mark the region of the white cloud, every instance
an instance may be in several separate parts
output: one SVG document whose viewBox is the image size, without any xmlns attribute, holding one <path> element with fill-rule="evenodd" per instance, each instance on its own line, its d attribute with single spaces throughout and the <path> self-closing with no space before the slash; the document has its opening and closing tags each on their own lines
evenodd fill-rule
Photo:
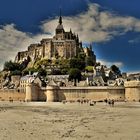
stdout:
<svg viewBox="0 0 140 140">
<path fill-rule="evenodd" d="M 128 76 L 132 74 L 140 74 L 140 71 L 131 71 L 127 72 Z"/>
<path fill-rule="evenodd" d="M 109 67 L 113 65 L 115 65 L 120 68 L 123 67 L 124 63 L 123 65 L 123 62 L 115 62 L 107 61 L 102 59 L 100 60 L 101 59 L 96 60 L 102 64 L 103 65 L 107 65 L 105 66 Z"/>
<path fill-rule="evenodd" d="M 45 34 L 41 34 L 35 35 L 34 36 L 30 34 L 22 32 L 16 29 L 15 25 L 13 24 L 8 24 L 10 25 L 1 26 L 0 31 L 0 66 L 1 66 L 0 68 L 4 67 L 2 66 L 4 62 L 12 59 L 13 61 L 15 57 L 16 56 L 18 51 L 28 50 L 27 49 L 27 47 L 32 43 L 36 43 L 38 42 L 43 38 L 49 37 Z"/>
<path fill-rule="evenodd" d="M 77 15 L 70 17 L 63 17 L 63 25 L 64 25 L 66 30 L 68 30 L 72 27 L 73 31 L 79 34 L 81 40 L 85 42 L 89 41 L 90 42 L 105 42 L 110 40 L 115 36 L 124 34 L 129 31 L 131 31 L 140 32 L 140 19 L 134 18 L 136 17 L 126 16 L 121 16 L 116 14 L 111 11 L 104 10 L 100 11 L 101 7 L 97 4 L 92 4 L 90 3 L 87 11 Z M 41 27 L 43 31 L 48 33 L 48 32 L 52 33 L 53 32 L 54 34 L 54 28 L 57 26 L 58 22 L 58 17 L 55 18 L 55 19 L 48 21 L 48 20 L 43 22 Z"/>
<path fill-rule="evenodd" d="M 71 27 L 73 31 L 73 32 L 78 33 L 80 38 L 83 42 L 103 42 L 111 40 L 114 37 L 118 35 L 124 34 L 128 31 L 133 31 L 140 32 L 140 20 L 133 17 L 127 16 L 126 17 L 118 15 L 112 12 L 106 10 L 102 11 L 100 9 L 101 7 L 97 4 L 92 4 L 90 3 L 87 11 L 77 15 L 69 17 L 63 17 L 63 22 L 64 28 L 69 31 Z M 42 23 L 41 28 L 44 33 L 35 35 L 23 32 L 18 30 L 14 24 L 10 24 L 2 26 L 0 26 L 0 65 L 2 66 L 3 63 L 8 60 L 13 59 L 13 61 L 18 51 L 22 51 L 27 49 L 27 48 L 31 43 L 35 43 L 40 41 L 42 38 L 46 38 L 53 34 L 54 34 L 54 30 L 58 24 L 58 17 L 54 18 L 56 19 L 51 20 L 47 20 L 43 22 Z M 121 66 L 123 64 L 120 62 L 114 63 Z M 112 64 L 113 63 L 104 62 L 108 65 Z M 48 34 L 49 32 L 50 34 L 49 36 Z"/>
</svg>

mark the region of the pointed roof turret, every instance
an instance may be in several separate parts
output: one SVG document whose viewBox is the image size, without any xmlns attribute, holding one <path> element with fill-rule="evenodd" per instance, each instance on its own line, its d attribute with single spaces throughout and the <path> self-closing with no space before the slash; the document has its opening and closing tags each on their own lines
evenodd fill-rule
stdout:
<svg viewBox="0 0 140 140">
<path fill-rule="evenodd" d="M 92 50 L 92 44 L 90 43 L 89 49 Z"/>
<path fill-rule="evenodd" d="M 62 22 L 61 9 L 60 7 L 60 14 L 59 19 L 59 23 L 56 29 L 57 30 L 59 30 L 64 31 Z"/>
<path fill-rule="evenodd" d="M 59 22 L 60 26 L 62 24 L 62 20 L 61 11 L 61 7 L 60 10 Z"/>
<path fill-rule="evenodd" d="M 79 39 L 78 33 L 77 35 L 77 39 Z"/>
<path fill-rule="evenodd" d="M 79 37 L 77 33 L 76 40 L 77 38 L 77 42 L 79 42 Z"/>
</svg>

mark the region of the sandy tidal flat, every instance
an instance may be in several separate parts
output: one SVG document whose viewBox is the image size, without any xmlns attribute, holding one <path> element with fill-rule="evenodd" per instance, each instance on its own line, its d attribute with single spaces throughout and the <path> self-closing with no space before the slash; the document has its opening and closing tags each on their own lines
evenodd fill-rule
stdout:
<svg viewBox="0 0 140 140">
<path fill-rule="evenodd" d="M 110 107 L 104 103 L 98 103 L 94 106 L 90 106 L 87 104 L 81 105 L 77 103 L 69 103 L 65 104 L 59 103 L 22 103 L 16 102 L 12 103 L 6 102 L 0 102 L 0 140 L 140 140 L 140 103 L 116 103 L 114 107 Z"/>
</svg>

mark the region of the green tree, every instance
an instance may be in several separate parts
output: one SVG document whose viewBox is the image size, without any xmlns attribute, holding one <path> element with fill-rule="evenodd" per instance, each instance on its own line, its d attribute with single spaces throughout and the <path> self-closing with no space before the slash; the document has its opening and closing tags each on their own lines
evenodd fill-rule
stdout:
<svg viewBox="0 0 140 140">
<path fill-rule="evenodd" d="M 79 69 L 75 68 L 71 68 L 69 72 L 69 81 L 73 81 L 74 79 L 74 86 L 78 85 L 77 84 L 76 82 L 78 79 L 78 83 L 81 79 L 81 71 Z"/>
<path fill-rule="evenodd" d="M 61 67 L 62 68 L 68 68 L 69 66 L 69 64 L 70 60 L 66 59 L 59 59 L 59 64 Z"/>
<path fill-rule="evenodd" d="M 70 68 L 76 68 L 80 70 L 84 70 L 85 66 L 85 61 L 79 58 L 72 58 L 70 61 Z"/>
<path fill-rule="evenodd" d="M 16 71 L 11 71 L 10 75 L 12 76 L 13 75 L 22 75 L 22 72 L 19 70 L 14 70 Z"/>
<path fill-rule="evenodd" d="M 36 69 L 41 69 L 39 68 L 45 67 L 51 63 L 52 62 L 48 59 L 40 59 L 42 60 L 38 60 L 34 65 L 35 70 Z"/>
<path fill-rule="evenodd" d="M 78 54 L 78 58 L 82 60 L 86 60 L 85 59 L 86 56 L 84 52 L 82 52 Z"/>
<path fill-rule="evenodd" d="M 93 72 L 93 66 L 86 66 L 85 70 L 88 72 Z"/>
<path fill-rule="evenodd" d="M 61 75 L 61 70 L 59 69 L 52 69 L 51 74 L 54 75 Z"/>
<path fill-rule="evenodd" d="M 86 65 L 89 66 L 94 66 L 95 64 L 95 62 L 94 62 L 92 57 L 86 57 Z"/>
<path fill-rule="evenodd" d="M 6 71 L 10 71 L 21 70 L 22 69 L 21 65 L 18 63 L 13 62 L 10 60 L 11 61 L 6 61 L 4 64 L 4 69 L 2 69 Z"/>
<path fill-rule="evenodd" d="M 40 68 L 38 71 L 38 75 L 41 76 L 46 77 L 47 73 L 45 69 Z"/>
<path fill-rule="evenodd" d="M 121 75 L 121 71 L 120 71 L 119 67 L 115 66 L 117 65 L 113 65 L 112 64 L 111 69 L 116 75 L 120 76 Z"/>
<path fill-rule="evenodd" d="M 68 74 L 68 69 L 64 68 L 62 69 L 61 70 L 61 74 L 64 75 Z"/>
<path fill-rule="evenodd" d="M 36 71 L 38 70 L 33 67 L 29 68 L 27 68 L 22 71 L 22 75 L 26 75 L 30 73 L 31 74 L 35 73 L 33 72 L 38 72 Z"/>
</svg>

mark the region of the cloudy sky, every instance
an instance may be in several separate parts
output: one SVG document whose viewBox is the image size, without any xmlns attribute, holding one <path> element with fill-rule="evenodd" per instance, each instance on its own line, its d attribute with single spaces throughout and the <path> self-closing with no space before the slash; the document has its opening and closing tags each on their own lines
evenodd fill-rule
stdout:
<svg viewBox="0 0 140 140">
<path fill-rule="evenodd" d="M 13 61 L 18 51 L 22 51 L 27 49 L 28 45 L 32 43 L 37 43 L 43 38 L 50 37 L 54 34 L 54 30 L 58 23 L 59 10 L 61 6 L 62 12 L 64 29 L 69 31 L 72 27 L 72 31 L 79 34 L 80 39 L 83 43 L 85 45 L 89 43 L 93 43 L 93 48 L 97 57 L 98 61 L 109 66 L 113 64 L 118 65 L 123 72 L 140 72 L 140 10 L 139 6 L 140 4 L 140 0 L 75 0 L 25 0 L 21 1 L 17 0 L 0 0 L 0 67 L 2 68 L 3 63 L 8 60 L 12 59 Z"/>
</svg>

